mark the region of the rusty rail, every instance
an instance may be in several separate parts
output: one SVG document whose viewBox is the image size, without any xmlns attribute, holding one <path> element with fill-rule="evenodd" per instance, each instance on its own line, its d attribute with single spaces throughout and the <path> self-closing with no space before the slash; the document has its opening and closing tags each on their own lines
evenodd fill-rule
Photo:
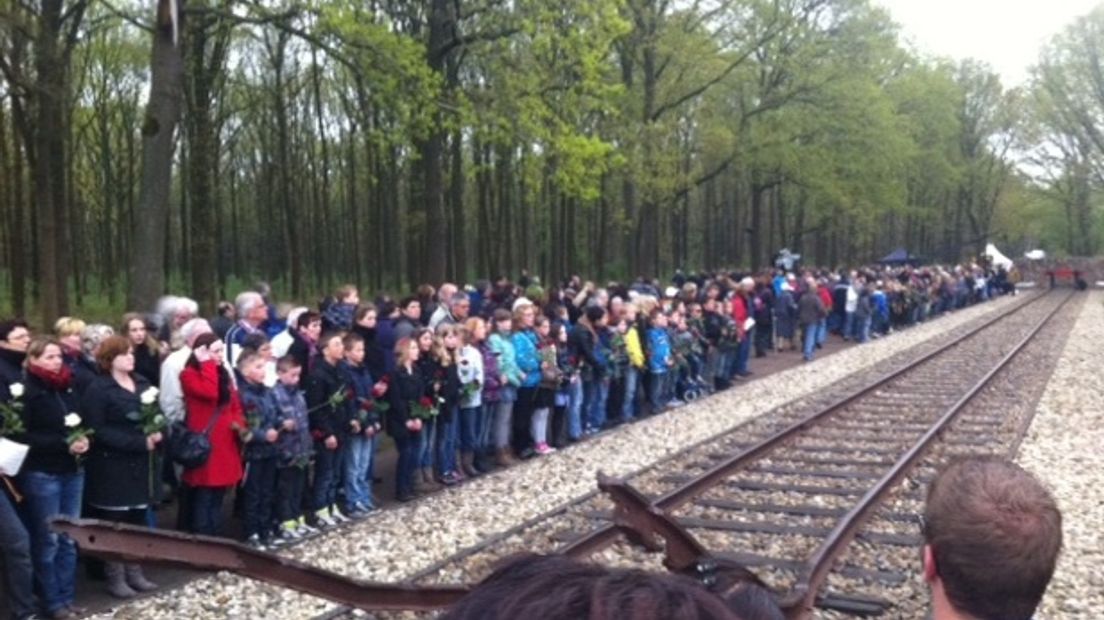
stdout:
<svg viewBox="0 0 1104 620">
<path fill-rule="evenodd" d="M 291 559 L 260 551 L 226 539 L 193 535 L 96 520 L 56 517 L 51 520 L 51 528 L 72 538 L 83 552 L 110 559 L 163 563 L 182 567 L 212 571 L 224 570 L 278 585 L 361 609 L 430 611 L 451 605 L 468 593 L 469 588 L 462 586 L 420 586 L 362 581 L 344 576 Z"/>
</svg>

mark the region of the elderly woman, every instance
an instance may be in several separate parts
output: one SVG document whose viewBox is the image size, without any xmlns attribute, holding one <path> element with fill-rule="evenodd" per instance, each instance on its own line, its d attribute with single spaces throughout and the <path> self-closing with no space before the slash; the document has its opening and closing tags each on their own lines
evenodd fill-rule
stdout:
<svg viewBox="0 0 1104 620">
<path fill-rule="evenodd" d="M 97 354 L 103 342 L 110 337 L 114 336 L 114 331 L 111 326 L 103 324 L 92 324 L 85 327 L 81 333 L 81 355 L 69 366 L 73 373 L 73 385 L 75 390 L 81 394 L 88 389 L 92 382 L 104 372 L 96 361 Z"/>
<path fill-rule="evenodd" d="M 83 436 L 68 440 L 74 431 L 84 424 L 77 413 L 81 409 L 77 396 L 71 387 L 72 373 L 62 360 L 62 344 L 50 338 L 38 338 L 29 345 L 25 366 L 22 419 L 25 430 L 17 439 L 31 447 L 19 476 L 19 486 L 25 496 L 25 512 L 31 537 L 34 572 L 40 588 L 42 604 L 49 618 L 69 618 L 84 611 L 73 607 L 75 588 L 76 547 L 71 540 L 50 531 L 47 519 L 54 515 L 79 517 L 85 477 L 78 458 L 89 450 L 89 440 Z"/>
<path fill-rule="evenodd" d="M 163 438 L 160 432 L 144 433 L 141 422 L 132 413 L 142 411 L 141 396 L 151 385 L 134 371 L 134 357 L 129 339 L 121 336 L 109 336 L 97 349 L 96 360 L 103 373 L 93 381 L 83 398 L 87 423 L 94 431 L 94 442 L 86 463 L 87 474 L 85 500 L 91 512 L 100 519 L 145 526 L 154 478 L 151 471 L 151 454 Z M 109 593 L 118 598 L 131 598 L 139 591 L 153 590 L 158 586 L 145 579 L 140 565 L 109 562 L 106 566 Z"/>
</svg>

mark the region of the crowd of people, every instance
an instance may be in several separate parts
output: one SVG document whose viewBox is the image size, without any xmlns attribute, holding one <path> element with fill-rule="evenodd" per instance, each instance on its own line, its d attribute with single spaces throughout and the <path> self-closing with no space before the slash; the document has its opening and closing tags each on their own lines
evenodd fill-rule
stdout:
<svg viewBox="0 0 1104 620">
<path fill-rule="evenodd" d="M 42 611 L 52 618 L 74 617 L 76 546 L 48 529 L 47 517 L 57 514 L 155 526 L 157 505 L 171 495 L 178 500 L 178 529 L 208 535 L 222 535 L 227 494 L 233 491 L 245 541 L 259 549 L 285 544 L 376 510 L 376 455 L 385 434 L 397 451 L 395 498 L 405 501 L 523 459 L 543 456 L 608 428 L 677 407 L 701 395 L 727 388 L 752 374 L 750 357 L 797 349 L 810 361 L 831 333 L 858 343 L 1013 289 L 1005 272 L 967 264 L 953 268 L 876 267 L 837 272 L 812 269 L 751 274 L 677 274 L 668 287 L 646 279 L 601 287 L 574 277 L 546 289 L 536 277 L 478 281 L 467 287 L 422 285 L 414 294 L 397 300 L 385 294 L 363 303 L 356 286 L 344 285 L 313 308 L 276 303 L 265 283 L 222 303 L 210 321 L 199 316 L 197 303 L 185 297 L 164 297 L 152 314 L 127 313 L 115 327 L 62 316 L 49 332 L 33 335 L 27 323 L 14 319 L 0 322 L 0 400 L 6 437 L 29 448 L 18 475 L 4 476 L 0 502 L 0 530 L 9 599 L 17 619 Z M 107 562 L 103 570 L 109 593 L 123 599 L 156 587 L 136 564 Z M 186 434 L 205 436 L 210 447 L 199 464 L 181 468 L 169 439 Z"/>
</svg>

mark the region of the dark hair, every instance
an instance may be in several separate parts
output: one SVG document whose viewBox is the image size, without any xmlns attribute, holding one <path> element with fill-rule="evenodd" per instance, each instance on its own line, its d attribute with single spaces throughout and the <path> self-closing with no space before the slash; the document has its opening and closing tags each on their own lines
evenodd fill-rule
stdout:
<svg viewBox="0 0 1104 620">
<path fill-rule="evenodd" d="M 0 322 L 0 341 L 6 341 L 11 333 L 16 329 L 20 327 L 29 330 L 29 326 L 27 322 L 21 319 L 11 319 Z"/>
<path fill-rule="evenodd" d="M 343 344 L 346 350 L 351 349 L 356 343 L 364 344 L 365 340 L 360 334 L 349 332 L 351 333 L 346 333 L 343 337 Z"/>
<path fill-rule="evenodd" d="M 285 372 L 293 368 L 301 368 L 302 366 L 301 362 L 292 355 L 285 355 L 277 360 L 277 372 Z"/>
<path fill-rule="evenodd" d="M 624 569 L 611 569 L 558 556 L 521 555 L 508 559 L 466 596 L 441 616 L 440 620 L 513 620 L 521 618 L 539 618 L 543 620 L 734 620 L 740 617 L 727 608 L 724 602 L 687 577 Z"/>
<path fill-rule="evenodd" d="M 100 369 L 107 374 L 111 371 L 112 363 L 116 357 L 126 354 L 132 350 L 132 346 L 128 338 L 120 335 L 112 335 L 103 340 L 98 349 L 95 356 L 96 362 Z"/>
<path fill-rule="evenodd" d="M 407 296 L 402 299 L 399 303 L 399 308 L 404 311 L 408 309 L 413 303 L 421 303 L 420 298 L 413 296 Z"/>
<path fill-rule="evenodd" d="M 308 310 L 300 314 L 296 322 L 296 326 L 299 330 L 307 327 L 314 322 L 321 322 L 322 318 L 321 314 L 319 312 Z"/>
<path fill-rule="evenodd" d="M 999 618 L 1003 620 L 1025 620 L 1032 617 L 1054 572 L 1062 541 L 1061 514 L 1052 496 L 1031 474 L 1012 462 L 996 457 L 977 457 L 956 461 L 940 472 L 930 486 L 924 512 L 924 538 L 931 551 L 938 574 L 949 602 L 959 612 L 978 618 Z"/>
<path fill-rule="evenodd" d="M 778 605 L 770 589 L 758 576 L 736 561 L 723 558 L 712 557 L 679 573 L 695 579 L 708 590 L 726 602 L 728 608 L 745 620 L 785 620 L 785 616 Z"/>
<path fill-rule="evenodd" d="M 361 321 L 370 313 L 376 313 L 378 318 L 380 314 L 374 304 L 370 303 L 363 303 L 357 307 L 355 314 L 355 321 L 359 323 Z"/>
<path fill-rule="evenodd" d="M 333 330 L 323 333 L 317 343 L 317 347 L 319 351 L 325 348 L 333 339 L 337 338 L 343 340 L 346 334 L 346 332 L 339 330 Z"/>
<path fill-rule="evenodd" d="M 264 332 L 257 332 L 248 335 L 244 338 L 241 346 L 244 349 L 250 349 L 257 352 L 260 348 L 269 343 L 269 340 Z"/>
<path fill-rule="evenodd" d="M 230 398 L 231 377 L 223 364 L 217 364 L 218 380 L 218 404 L 222 405 L 228 403 Z M 218 336 L 210 332 L 198 335 L 195 339 L 192 346 L 193 352 L 186 362 L 186 366 L 198 369 L 201 365 L 195 355 L 194 350 L 203 347 L 207 347 L 219 341 Z"/>
<path fill-rule="evenodd" d="M 585 315 L 588 321 L 592 324 L 594 324 L 601 320 L 605 315 L 606 311 L 603 307 L 596 305 L 587 305 L 585 311 Z"/>
</svg>

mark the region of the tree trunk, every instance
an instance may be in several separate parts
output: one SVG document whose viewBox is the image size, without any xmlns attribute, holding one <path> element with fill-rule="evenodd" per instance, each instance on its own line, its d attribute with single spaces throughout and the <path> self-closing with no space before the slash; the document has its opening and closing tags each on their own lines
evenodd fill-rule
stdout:
<svg viewBox="0 0 1104 620">
<path fill-rule="evenodd" d="M 140 186 L 137 207 L 133 218 L 131 251 L 128 261 L 128 285 L 127 304 L 131 309 L 151 308 L 156 300 L 165 290 L 164 269 L 166 240 L 169 222 L 169 206 L 175 145 L 174 136 L 181 115 L 184 71 L 181 45 L 173 40 L 174 32 L 182 32 L 183 23 L 173 24 L 171 9 L 173 0 L 159 0 L 156 15 L 156 28 L 152 37 L 150 94 L 142 127 L 142 153 Z M 185 0 L 177 0 L 178 18 L 182 20 Z"/>
</svg>

